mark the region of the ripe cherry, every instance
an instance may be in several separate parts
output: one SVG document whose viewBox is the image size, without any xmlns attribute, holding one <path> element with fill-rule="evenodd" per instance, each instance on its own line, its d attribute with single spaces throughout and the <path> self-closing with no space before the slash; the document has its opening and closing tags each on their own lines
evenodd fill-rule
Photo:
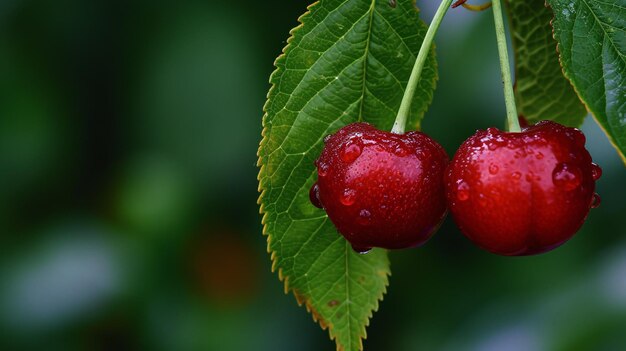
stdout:
<svg viewBox="0 0 626 351">
<path fill-rule="evenodd" d="M 557 247 L 572 237 L 585 221 L 591 207 L 599 205 L 599 197 L 595 192 L 595 182 L 601 175 L 601 168 L 593 163 L 590 155 L 585 148 L 585 135 L 579 130 L 548 121 L 543 121 L 518 133 L 503 132 L 494 128 L 478 131 L 461 145 L 448 168 L 445 180 L 448 205 L 456 223 L 464 234 L 477 245 L 493 253 L 504 255 L 530 255 L 545 252 Z"/>
<path fill-rule="evenodd" d="M 418 246 L 426 242 L 438 228 L 446 213 L 446 205 L 443 175 L 448 162 L 448 156 L 440 145 L 425 134 L 415 131 L 399 134 L 381 131 L 366 123 L 353 123 L 325 138 L 325 146 L 316 164 L 319 178 L 310 191 L 311 202 L 318 207 L 323 207 L 338 230 L 352 245 L 357 252 L 367 252 L 373 247 L 396 249 Z"/>
</svg>

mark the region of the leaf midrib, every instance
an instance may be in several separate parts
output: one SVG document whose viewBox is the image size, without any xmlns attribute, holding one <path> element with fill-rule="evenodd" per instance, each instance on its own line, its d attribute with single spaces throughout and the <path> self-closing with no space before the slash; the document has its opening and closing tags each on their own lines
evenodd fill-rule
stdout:
<svg viewBox="0 0 626 351">
<path fill-rule="evenodd" d="M 371 40 L 373 21 L 373 16 L 374 16 L 376 0 L 372 0 L 370 6 L 369 13 L 370 11 L 369 20 L 368 35 L 366 41 L 366 45 L 363 58 L 363 75 L 361 95 L 361 100 L 359 109 L 359 113 L 357 118 L 358 122 L 363 122 L 363 111 L 366 91 L 367 73 L 367 66 Z M 346 240 L 345 247 L 345 274 L 346 298 L 348 337 L 348 347 L 352 350 L 352 320 L 349 281 L 349 260 L 350 250 L 348 242 Z"/>
<path fill-rule="evenodd" d="M 370 5 L 369 12 L 370 12 L 369 17 L 368 35 L 366 41 L 366 46 L 364 51 L 363 60 L 363 75 L 361 95 L 361 100 L 359 108 L 359 113 L 357 118 L 358 122 L 363 122 L 363 112 L 365 97 L 366 89 L 367 65 L 369 53 L 371 38 L 372 29 L 373 23 L 373 16 L 374 16 L 376 0 L 372 0 Z"/>
</svg>

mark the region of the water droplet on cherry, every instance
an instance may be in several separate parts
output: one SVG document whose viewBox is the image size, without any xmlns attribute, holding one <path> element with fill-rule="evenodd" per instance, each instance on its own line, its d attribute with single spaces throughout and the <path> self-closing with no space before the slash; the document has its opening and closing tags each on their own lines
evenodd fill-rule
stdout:
<svg viewBox="0 0 626 351">
<path fill-rule="evenodd" d="M 485 207 L 487 204 L 487 200 L 486 196 L 482 193 L 481 192 L 478 196 L 478 200 L 479 204 L 481 207 Z"/>
<path fill-rule="evenodd" d="M 326 144 L 330 140 L 331 136 L 331 134 L 326 135 L 323 139 L 323 142 Z"/>
<path fill-rule="evenodd" d="M 342 149 L 341 154 L 341 158 L 344 162 L 348 163 L 352 163 L 353 162 L 360 156 L 362 151 L 360 146 L 356 144 L 350 144 L 348 145 Z"/>
<path fill-rule="evenodd" d="M 516 171 L 511 174 L 511 178 L 515 180 L 519 180 L 520 179 L 522 174 L 521 173 L 521 172 Z"/>
<path fill-rule="evenodd" d="M 591 207 L 592 208 L 596 208 L 600 206 L 601 201 L 601 197 L 596 193 L 595 192 L 592 198 Z"/>
<path fill-rule="evenodd" d="M 578 129 L 574 129 L 571 133 L 570 135 L 574 140 L 577 145 L 583 148 L 586 142 L 586 138 L 584 134 Z"/>
<path fill-rule="evenodd" d="M 314 183 L 309 192 L 309 197 L 311 202 L 315 207 L 319 208 L 323 208 L 323 206 L 320 200 L 319 195 L 319 187 L 318 182 Z"/>
<path fill-rule="evenodd" d="M 566 191 L 570 191 L 579 187 L 582 181 L 582 172 L 578 166 L 566 163 L 559 163 L 553 171 L 552 176 L 553 183 L 557 186 L 562 188 L 566 190 Z"/>
<path fill-rule="evenodd" d="M 463 181 L 458 184 L 457 188 L 457 192 L 456 196 L 459 201 L 464 201 L 468 200 L 470 196 L 470 191 L 469 193 L 470 188 L 468 184 Z"/>
<path fill-rule="evenodd" d="M 366 209 L 361 209 L 357 218 L 357 222 L 362 225 L 367 225 L 370 223 L 371 219 L 371 212 Z"/>
<path fill-rule="evenodd" d="M 600 166 L 595 163 L 592 162 L 591 165 L 592 175 L 593 179 L 597 181 L 602 175 L 602 170 Z"/>
<path fill-rule="evenodd" d="M 327 163 L 321 162 L 319 163 L 318 164 L 318 176 L 320 177 L 324 177 L 328 174 L 329 166 Z"/>
<path fill-rule="evenodd" d="M 398 145 L 398 146 L 394 148 L 394 154 L 399 157 L 404 157 L 409 154 L 409 151 L 405 148 L 400 145 Z"/>
<path fill-rule="evenodd" d="M 489 173 L 493 175 L 497 174 L 499 170 L 499 167 L 495 164 L 491 164 L 489 167 Z"/>
<path fill-rule="evenodd" d="M 356 191 L 352 189 L 348 188 L 346 188 L 340 196 L 340 201 L 343 205 L 348 206 L 353 205 L 356 199 Z"/>
<path fill-rule="evenodd" d="M 366 254 L 371 251 L 372 248 L 370 247 L 366 248 L 360 247 L 353 245 L 351 245 L 353 250 L 359 254 Z"/>
<path fill-rule="evenodd" d="M 543 159 L 544 155 L 540 152 L 539 152 L 535 155 L 536 159 L 540 160 Z"/>
</svg>

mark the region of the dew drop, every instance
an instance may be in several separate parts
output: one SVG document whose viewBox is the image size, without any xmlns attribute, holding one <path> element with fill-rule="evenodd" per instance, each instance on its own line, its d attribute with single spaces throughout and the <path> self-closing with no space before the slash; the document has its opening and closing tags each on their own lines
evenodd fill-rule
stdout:
<svg viewBox="0 0 626 351">
<path fill-rule="evenodd" d="M 511 174 L 511 178 L 515 180 L 519 180 L 521 177 L 521 172 L 516 171 Z"/>
<path fill-rule="evenodd" d="M 473 138 L 471 144 L 472 147 L 477 148 L 481 148 L 483 144 L 482 145 L 482 141 L 478 138 Z"/>
<path fill-rule="evenodd" d="M 489 173 L 493 175 L 497 174 L 499 170 L 499 167 L 495 164 L 491 164 L 489 167 Z"/>
<path fill-rule="evenodd" d="M 357 222 L 361 225 L 367 225 L 370 223 L 371 219 L 371 212 L 366 209 L 361 209 L 357 218 Z"/>
<path fill-rule="evenodd" d="M 396 147 L 393 152 L 394 152 L 395 155 L 399 157 L 404 157 L 408 155 L 409 153 L 409 151 L 400 145 Z"/>
<path fill-rule="evenodd" d="M 584 134 L 579 129 L 573 128 L 573 132 L 572 132 L 571 136 L 574 140 L 577 145 L 583 148 L 586 142 L 586 138 Z"/>
<path fill-rule="evenodd" d="M 468 184 L 463 181 L 458 184 L 457 188 L 457 192 L 456 196 L 459 201 L 465 201 L 469 199 L 470 195 L 470 188 Z"/>
<path fill-rule="evenodd" d="M 602 175 L 602 168 L 598 165 L 597 164 L 592 162 L 591 165 L 592 175 L 593 179 L 597 181 Z"/>
<path fill-rule="evenodd" d="M 557 186 L 567 191 L 570 191 L 579 187 L 582 181 L 582 172 L 579 167 L 566 163 L 559 163 L 553 171 L 552 176 L 553 183 Z"/>
<path fill-rule="evenodd" d="M 328 174 L 329 166 L 327 163 L 323 162 L 319 162 L 318 165 L 318 176 L 320 177 L 324 177 Z"/>
<path fill-rule="evenodd" d="M 319 195 L 319 186 L 317 182 L 316 182 L 311 188 L 309 192 L 309 197 L 311 202 L 315 207 L 319 208 L 323 208 L 323 206 L 320 200 Z"/>
<path fill-rule="evenodd" d="M 592 198 L 591 207 L 592 208 L 596 208 L 600 206 L 601 201 L 601 197 L 596 193 L 595 192 Z"/>
<path fill-rule="evenodd" d="M 480 206 L 485 207 L 487 204 L 487 200 L 486 196 L 482 193 L 481 192 L 478 196 L 478 201 Z"/>
<path fill-rule="evenodd" d="M 370 247 L 361 247 L 353 245 L 351 245 L 353 250 L 359 254 L 366 254 L 370 252 L 372 248 Z"/>
<path fill-rule="evenodd" d="M 497 144 L 493 142 L 489 142 L 487 145 L 489 150 L 493 151 L 497 149 L 498 148 L 498 144 Z"/>
<path fill-rule="evenodd" d="M 540 160 L 543 159 L 544 156 L 541 152 L 537 152 L 536 156 L 535 154 L 536 159 Z"/>
<path fill-rule="evenodd" d="M 325 143 L 328 143 L 329 139 L 330 141 L 331 135 L 331 134 L 327 135 L 323 138 L 323 142 Z"/>
<path fill-rule="evenodd" d="M 340 201 L 343 205 L 348 206 L 353 205 L 356 199 L 356 191 L 352 189 L 348 188 L 346 188 L 340 196 Z"/>
<path fill-rule="evenodd" d="M 355 144 L 350 144 L 343 148 L 341 152 L 341 157 L 343 161 L 347 163 L 351 163 L 355 161 L 361 154 L 361 148 L 359 145 Z"/>
<path fill-rule="evenodd" d="M 397 4 L 396 0 L 389 0 L 388 3 L 390 7 L 395 8 L 396 8 Z"/>
</svg>

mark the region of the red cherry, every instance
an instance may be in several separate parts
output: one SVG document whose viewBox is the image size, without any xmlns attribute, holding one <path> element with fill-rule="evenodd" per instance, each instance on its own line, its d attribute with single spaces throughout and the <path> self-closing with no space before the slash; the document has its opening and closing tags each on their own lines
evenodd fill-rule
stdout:
<svg viewBox="0 0 626 351">
<path fill-rule="evenodd" d="M 594 193 L 596 180 L 601 176 L 601 169 L 593 163 L 590 155 L 584 146 L 585 138 L 581 131 L 548 121 L 543 121 L 518 133 L 510 133 L 491 128 L 485 131 L 478 131 L 461 145 L 449 166 L 445 177 L 447 201 L 455 221 L 463 233 L 477 245 L 493 253 L 512 256 L 537 254 L 556 248 L 572 237 L 584 222 L 591 207 L 599 205 L 599 196 Z"/>
<path fill-rule="evenodd" d="M 312 204 L 321 204 L 340 233 L 347 239 L 357 252 L 366 252 L 373 247 L 396 249 L 418 246 L 426 242 L 433 234 L 445 216 L 446 208 L 443 175 L 449 158 L 439 144 L 423 133 L 412 131 L 401 135 L 378 130 L 368 123 L 354 123 L 344 127 L 329 137 L 325 138 L 325 146 L 317 162 L 318 180 L 310 192 Z"/>
</svg>

